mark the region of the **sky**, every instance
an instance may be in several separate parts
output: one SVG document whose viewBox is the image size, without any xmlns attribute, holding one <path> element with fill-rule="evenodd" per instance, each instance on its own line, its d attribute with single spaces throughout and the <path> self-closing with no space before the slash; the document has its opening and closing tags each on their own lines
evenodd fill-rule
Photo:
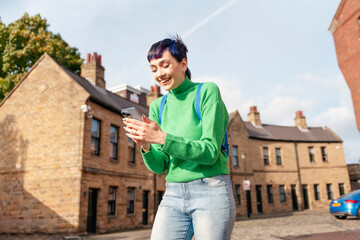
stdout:
<svg viewBox="0 0 360 240">
<path fill-rule="evenodd" d="M 180 34 L 188 48 L 188 61 L 194 82 L 215 82 L 219 87 L 229 113 L 238 110 L 244 121 L 248 121 L 247 116 L 250 106 L 257 106 L 262 123 L 289 126 L 294 126 L 295 111 L 302 110 L 309 127 L 320 127 L 327 126 L 343 139 L 346 163 L 357 163 L 360 159 L 360 134 L 356 127 L 354 112 L 349 89 L 338 66 L 333 38 L 328 29 L 341 0 L 184 0 L 180 1 L 170 0 L 50 0 L 20 0 L 12 1 L 0 0 L 0 15 L 3 23 L 8 24 L 20 18 L 26 12 L 32 16 L 38 13 L 48 21 L 50 31 L 60 34 L 69 45 L 78 49 L 82 58 L 86 59 L 86 54 L 96 52 L 102 55 L 102 64 L 105 68 L 106 87 L 110 88 L 123 84 L 148 88 L 155 83 L 145 56 L 153 43 L 176 34 Z"/>
</svg>

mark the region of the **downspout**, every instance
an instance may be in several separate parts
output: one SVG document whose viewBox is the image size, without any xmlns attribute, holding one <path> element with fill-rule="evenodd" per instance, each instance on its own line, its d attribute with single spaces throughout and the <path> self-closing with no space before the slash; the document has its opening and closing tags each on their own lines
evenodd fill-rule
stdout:
<svg viewBox="0 0 360 240">
<path fill-rule="evenodd" d="M 296 157 L 297 169 L 298 177 L 300 192 L 300 198 L 302 202 L 302 206 L 303 208 L 302 210 L 306 209 L 305 208 L 305 203 L 303 197 L 302 188 L 302 184 L 300 170 L 298 154 L 297 146 L 297 142 L 295 140 L 294 142 L 295 151 Z"/>
</svg>

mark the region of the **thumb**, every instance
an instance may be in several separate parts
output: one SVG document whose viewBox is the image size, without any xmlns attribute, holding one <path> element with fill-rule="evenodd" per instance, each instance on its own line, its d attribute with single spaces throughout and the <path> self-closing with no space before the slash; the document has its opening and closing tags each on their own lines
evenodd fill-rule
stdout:
<svg viewBox="0 0 360 240">
<path fill-rule="evenodd" d="M 149 118 L 144 115 L 142 115 L 142 118 L 145 123 L 151 123 L 152 122 Z"/>
</svg>

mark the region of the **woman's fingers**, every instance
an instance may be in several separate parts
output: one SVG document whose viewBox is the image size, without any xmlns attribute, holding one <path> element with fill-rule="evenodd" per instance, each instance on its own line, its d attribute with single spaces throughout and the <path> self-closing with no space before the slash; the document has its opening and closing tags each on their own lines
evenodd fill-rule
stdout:
<svg viewBox="0 0 360 240">
<path fill-rule="evenodd" d="M 142 118 L 145 123 L 149 123 L 153 122 L 153 121 L 149 119 L 149 118 L 144 115 L 142 115 Z"/>
<path fill-rule="evenodd" d="M 132 124 L 136 125 L 141 126 L 145 124 L 144 122 L 131 118 L 123 118 L 123 120 L 124 124 L 129 125 L 127 124 Z"/>
</svg>

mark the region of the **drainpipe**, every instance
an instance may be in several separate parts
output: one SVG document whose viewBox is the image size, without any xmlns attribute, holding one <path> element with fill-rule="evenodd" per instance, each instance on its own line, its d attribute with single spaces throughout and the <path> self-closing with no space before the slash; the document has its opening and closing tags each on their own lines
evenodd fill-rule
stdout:
<svg viewBox="0 0 360 240">
<path fill-rule="evenodd" d="M 305 208 L 305 204 L 302 191 L 302 184 L 300 170 L 298 154 L 297 146 L 297 142 L 296 141 L 292 142 L 294 143 L 296 158 L 297 167 L 298 177 L 299 184 L 300 190 L 300 198 L 302 202 L 302 206 L 303 208 L 302 210 L 306 209 Z"/>
</svg>

